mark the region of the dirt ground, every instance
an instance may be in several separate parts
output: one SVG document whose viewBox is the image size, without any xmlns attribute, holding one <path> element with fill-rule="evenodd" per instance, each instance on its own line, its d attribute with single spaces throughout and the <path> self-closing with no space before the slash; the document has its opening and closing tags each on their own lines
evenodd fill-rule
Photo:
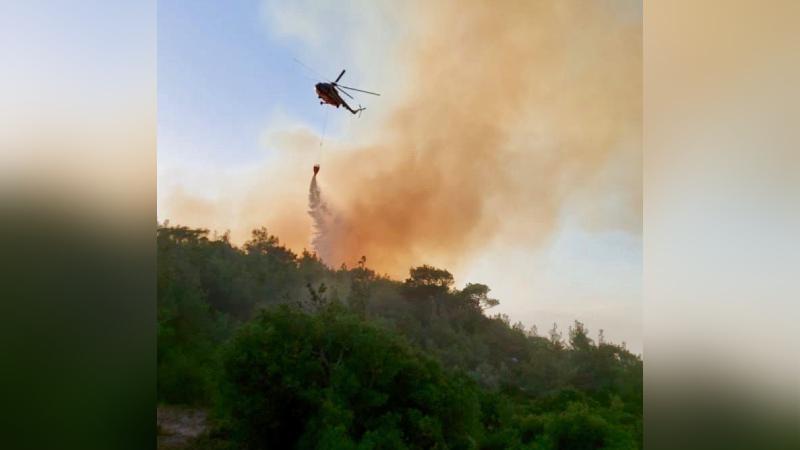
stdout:
<svg viewBox="0 0 800 450">
<path fill-rule="evenodd" d="M 207 411 L 203 409 L 162 405 L 157 407 L 157 423 L 158 427 L 157 448 L 161 450 L 176 449 L 189 449 L 190 442 L 206 431 L 208 424 L 208 415 Z"/>
</svg>

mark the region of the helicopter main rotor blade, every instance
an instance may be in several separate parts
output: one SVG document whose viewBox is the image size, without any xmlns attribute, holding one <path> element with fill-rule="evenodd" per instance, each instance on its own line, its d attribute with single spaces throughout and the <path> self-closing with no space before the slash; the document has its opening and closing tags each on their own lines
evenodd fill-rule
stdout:
<svg viewBox="0 0 800 450">
<path fill-rule="evenodd" d="M 360 92 L 378 96 L 380 96 L 380 94 L 355 88 L 344 86 L 337 84 L 336 86 L 341 88 Z"/>
<path fill-rule="evenodd" d="M 345 91 L 340 89 L 337 89 L 337 92 L 339 92 L 343 94 L 352 99 L 354 99 L 354 97 Z M 338 87 L 338 85 L 333 85 L 336 87 Z"/>
<path fill-rule="evenodd" d="M 345 69 L 343 69 L 339 75 L 335 80 L 334 83 L 338 82 L 342 77 L 345 73 Z"/>
<path fill-rule="evenodd" d="M 298 60 L 297 58 L 292 57 L 293 60 L 298 64 L 311 72 L 322 80 L 324 80 L 330 82 L 330 80 L 323 76 L 312 68 Z"/>
</svg>

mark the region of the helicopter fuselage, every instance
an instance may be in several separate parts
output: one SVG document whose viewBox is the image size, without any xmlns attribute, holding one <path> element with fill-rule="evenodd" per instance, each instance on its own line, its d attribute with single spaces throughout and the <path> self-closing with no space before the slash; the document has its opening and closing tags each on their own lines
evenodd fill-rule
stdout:
<svg viewBox="0 0 800 450">
<path fill-rule="evenodd" d="M 317 83 L 315 86 L 315 90 L 318 97 L 322 103 L 326 103 L 337 107 L 337 108 L 345 103 L 339 94 L 336 90 L 333 84 L 329 83 Z"/>
<path fill-rule="evenodd" d="M 318 83 L 314 86 L 321 105 L 326 103 L 337 107 L 344 106 L 349 111 L 354 114 L 356 114 L 363 110 L 363 108 L 353 109 L 343 100 L 336 88 L 336 85 L 332 83 Z"/>
</svg>

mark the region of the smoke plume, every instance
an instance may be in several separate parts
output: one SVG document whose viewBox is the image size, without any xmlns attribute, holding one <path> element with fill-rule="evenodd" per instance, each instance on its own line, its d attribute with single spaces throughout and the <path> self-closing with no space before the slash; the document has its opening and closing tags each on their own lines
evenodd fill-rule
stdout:
<svg viewBox="0 0 800 450">
<path fill-rule="evenodd" d="M 503 1 L 424 2 L 416 6 L 395 6 L 386 16 L 405 30 L 389 57 L 404 81 L 363 87 L 382 91 L 383 96 L 374 100 L 359 123 L 359 138 L 339 141 L 327 137 L 321 175 L 325 177 L 328 209 L 313 178 L 310 186 L 308 207 L 313 223 L 313 246 L 328 264 L 352 263 L 365 254 L 374 269 L 401 277 L 411 265 L 429 263 L 456 270 L 490 244 L 532 249 L 542 245 L 565 218 L 580 222 L 581 226 L 639 232 L 641 225 L 641 24 L 636 2 L 507 0 Z M 234 235 L 245 236 L 248 229 L 264 225 L 295 249 L 308 243 L 308 218 L 301 213 L 305 177 L 297 177 L 315 162 L 313 152 L 319 138 L 305 129 L 272 130 L 267 145 L 279 155 L 261 168 L 251 184 L 218 197 L 220 218 L 199 225 L 232 229 Z M 364 54 L 385 55 L 387 49 L 371 49 Z M 360 45 L 370 46 L 369 36 L 359 36 Z M 376 64 L 378 72 L 388 65 Z"/>
<path fill-rule="evenodd" d="M 497 239 L 523 246 L 536 246 L 552 231 L 568 202 L 589 221 L 596 222 L 597 202 L 609 203 L 608 197 L 622 196 L 623 209 L 634 209 L 629 223 L 609 219 L 611 227 L 638 228 L 639 180 L 626 171 L 638 173 L 640 109 L 640 24 L 620 22 L 610 11 L 582 2 L 518 2 L 426 2 L 425 21 L 411 40 L 413 70 L 407 99 L 387 117 L 376 144 L 348 151 L 328 165 L 331 173 L 349 175 L 329 180 L 338 201 L 338 223 L 329 232 L 332 244 L 327 262 L 353 261 L 363 254 L 379 268 L 401 275 L 410 265 L 428 261 L 457 269 L 464 257 Z M 611 175 L 603 174 L 614 161 L 617 165 Z M 615 212 L 601 209 L 601 215 Z"/>
</svg>

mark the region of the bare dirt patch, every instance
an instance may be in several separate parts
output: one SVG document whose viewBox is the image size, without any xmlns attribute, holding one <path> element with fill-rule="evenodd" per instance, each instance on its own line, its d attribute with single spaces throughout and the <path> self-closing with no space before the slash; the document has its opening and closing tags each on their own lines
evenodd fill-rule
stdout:
<svg viewBox="0 0 800 450">
<path fill-rule="evenodd" d="M 205 409 L 176 406 L 161 405 L 157 407 L 158 443 L 158 449 L 164 450 L 173 449 L 188 449 L 191 442 L 206 431 L 208 426 L 208 413 Z"/>
</svg>

